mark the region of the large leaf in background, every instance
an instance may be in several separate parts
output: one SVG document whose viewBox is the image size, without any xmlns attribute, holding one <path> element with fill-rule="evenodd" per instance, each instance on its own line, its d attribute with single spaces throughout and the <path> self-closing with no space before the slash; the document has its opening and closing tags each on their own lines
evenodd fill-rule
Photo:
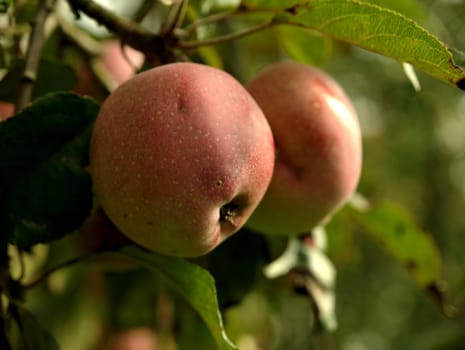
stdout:
<svg viewBox="0 0 465 350">
<path fill-rule="evenodd" d="M 417 0 L 364 0 L 362 1 L 372 3 L 379 6 L 389 8 L 395 11 L 403 14 L 411 18 L 415 19 L 424 18 L 428 16 L 427 4 Z"/>
<path fill-rule="evenodd" d="M 460 89 L 465 89 L 465 72 L 455 64 L 447 47 L 434 36 L 410 19 L 394 11 L 371 4 L 356 1 L 344 0 L 331 1 L 319 0 L 306 2 L 286 1 L 243 0 L 243 7 L 258 11 L 262 9 L 274 13 L 271 20 L 274 25 L 283 24 L 292 25 L 315 30 L 327 36 L 392 58 L 400 62 L 409 63 L 428 74 L 439 79 L 457 85 Z"/>
<path fill-rule="evenodd" d="M 88 149 L 92 123 L 98 112 L 99 105 L 89 99 L 66 93 L 51 94 L 40 99 L 13 117 L 0 124 L 0 185 L 2 213 L 3 217 L 2 223 L 4 232 L 2 239 L 17 244 L 20 248 L 27 249 L 38 243 L 46 243 L 59 238 L 79 227 L 88 215 L 92 205 L 91 179 L 84 167 L 88 162 Z"/>
<path fill-rule="evenodd" d="M 354 219 L 364 228 L 364 232 L 371 237 L 398 262 L 405 267 L 412 277 L 420 287 L 432 293 L 438 303 L 445 308 L 445 297 L 439 288 L 442 277 L 441 272 L 442 264 L 439 250 L 432 237 L 421 229 L 418 226 L 411 214 L 403 208 L 393 203 L 385 202 L 373 206 L 367 210 L 358 211 L 354 209 L 353 214 Z"/>
<path fill-rule="evenodd" d="M 315 33 L 315 32 L 308 29 L 291 26 L 280 26 L 276 28 L 278 40 L 284 49 L 291 58 L 303 63 L 308 64 L 321 66 L 329 59 L 332 49 L 332 44 L 331 40 Z"/>
<path fill-rule="evenodd" d="M 68 91 L 73 88 L 77 81 L 77 77 L 72 68 L 58 61 L 43 58 L 40 62 L 37 74 L 37 79 L 35 80 L 32 99 L 35 99 L 48 93 L 60 91 Z M 10 102 L 15 102 L 23 72 L 24 60 L 15 60 L 9 68 L 7 73 L 0 81 L 0 100 Z"/>
<path fill-rule="evenodd" d="M 198 266 L 176 257 L 165 256 L 149 252 L 133 246 L 128 246 L 121 249 L 122 253 L 130 257 L 141 265 L 161 274 L 171 285 L 177 291 L 188 301 L 204 321 L 217 345 L 219 350 L 230 350 L 237 349 L 226 336 L 218 304 L 214 280 L 208 272 Z"/>
</svg>

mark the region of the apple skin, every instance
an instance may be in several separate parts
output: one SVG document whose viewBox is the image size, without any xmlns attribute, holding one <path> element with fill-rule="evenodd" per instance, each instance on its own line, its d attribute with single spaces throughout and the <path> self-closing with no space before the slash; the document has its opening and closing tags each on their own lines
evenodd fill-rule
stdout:
<svg viewBox="0 0 465 350">
<path fill-rule="evenodd" d="M 0 102 L 0 121 L 5 120 L 13 116 L 15 108 L 14 104 L 12 103 L 1 101 Z"/>
<path fill-rule="evenodd" d="M 111 335 L 103 347 L 106 350 L 155 350 L 159 348 L 157 338 L 155 332 L 148 328 L 142 327 L 131 329 L 123 330 L 118 333 Z"/>
<path fill-rule="evenodd" d="M 330 218 L 351 196 L 355 190 L 360 177 L 362 158 L 362 148 L 361 133 L 356 112 L 349 99 L 339 84 L 324 72 L 311 66 L 289 61 L 271 64 L 264 69 L 248 83 L 247 88 L 262 109 L 271 127 L 274 136 L 276 151 L 275 169 L 271 183 L 262 201 L 246 225 L 253 230 L 273 235 L 291 235 L 306 232 L 317 226 L 325 224 Z"/>
<path fill-rule="evenodd" d="M 120 42 L 116 40 L 109 40 L 102 43 L 102 51 L 101 56 L 97 58 L 98 64 L 108 80 L 109 88 L 115 88 L 135 75 L 137 70 L 141 67 L 144 61 L 144 55 L 140 52 L 128 46 L 122 47 Z M 100 101 L 104 100 L 108 94 L 107 90 L 97 78 L 91 69 L 88 62 L 81 60 L 77 62 L 76 70 L 78 73 L 78 81 L 74 88 L 75 92 L 82 95 L 88 95 Z"/>
<path fill-rule="evenodd" d="M 189 257 L 204 255 L 242 227 L 262 198 L 271 179 L 274 163 L 274 146 L 272 133 L 263 113 L 244 87 L 226 72 L 205 65 L 182 62 L 156 67 L 137 75 L 116 89 L 103 103 L 95 124 L 90 148 L 90 168 L 97 200 L 110 219 L 122 233 L 143 247 L 162 254 Z"/>
<path fill-rule="evenodd" d="M 121 47 L 121 42 L 113 40 L 107 42 L 104 44 L 103 53 L 101 60 L 103 65 L 108 71 L 110 73 L 116 87 L 117 86 L 134 76 L 136 72 L 142 65 L 144 61 L 144 55 L 140 52 L 128 46 Z"/>
</svg>

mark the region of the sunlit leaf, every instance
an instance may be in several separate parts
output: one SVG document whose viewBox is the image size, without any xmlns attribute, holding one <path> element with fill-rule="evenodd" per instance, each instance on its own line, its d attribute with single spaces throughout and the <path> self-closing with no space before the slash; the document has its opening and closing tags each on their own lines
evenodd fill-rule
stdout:
<svg viewBox="0 0 465 350">
<path fill-rule="evenodd" d="M 395 204 L 386 202 L 372 207 L 366 212 L 354 212 L 354 216 L 365 230 L 365 232 L 378 242 L 382 248 L 386 250 L 390 254 L 407 269 L 419 286 L 424 288 L 428 288 L 441 280 L 441 260 L 439 251 L 431 236 L 419 228 L 412 216 L 403 208 Z"/>
<path fill-rule="evenodd" d="M 420 1 L 416 0 L 375 0 L 365 0 L 363 1 L 375 4 L 379 6 L 388 8 L 412 18 L 424 18 L 427 14 L 426 5 Z"/>
<path fill-rule="evenodd" d="M 199 48 L 198 53 L 204 63 L 210 66 L 215 67 L 219 69 L 224 69 L 224 64 L 223 60 L 216 47 L 201 47 L 203 48 Z"/>
<path fill-rule="evenodd" d="M 200 316 L 207 326 L 219 349 L 222 350 L 230 350 L 237 349 L 228 338 L 225 332 L 217 300 L 217 295 L 214 280 L 208 272 L 200 267 L 185 260 L 177 257 L 165 256 L 149 252 L 133 246 L 129 246 L 121 249 L 122 253 L 130 257 L 136 261 L 141 265 L 161 274 L 171 285 L 181 295 L 188 301 Z"/>
<path fill-rule="evenodd" d="M 295 60 L 306 64 L 319 65 L 323 65 L 327 60 L 331 52 L 331 41 L 327 38 L 317 34 L 313 31 L 303 28 L 288 26 L 278 26 L 276 29 L 280 43 L 288 55 Z"/>
<path fill-rule="evenodd" d="M 457 85 L 460 89 L 465 89 L 465 72 L 455 64 L 448 48 L 434 36 L 412 20 L 394 11 L 372 4 L 348 0 L 329 1 L 324 0 L 307 2 L 287 1 L 278 6 L 275 2 L 251 1 L 244 1 L 247 5 L 255 10 L 266 9 L 274 13 L 273 24 L 287 24 L 315 30 L 331 38 L 372 51 L 399 61 L 409 63 L 428 74 L 436 78 Z"/>
</svg>

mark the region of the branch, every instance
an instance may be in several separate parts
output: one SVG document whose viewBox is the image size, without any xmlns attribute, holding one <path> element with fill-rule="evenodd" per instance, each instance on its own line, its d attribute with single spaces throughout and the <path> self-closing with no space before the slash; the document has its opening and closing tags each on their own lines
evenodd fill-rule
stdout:
<svg viewBox="0 0 465 350">
<path fill-rule="evenodd" d="M 99 24 L 103 25 L 110 31 L 116 35 L 124 44 L 128 45 L 150 57 L 158 57 L 162 63 L 168 60 L 173 60 L 173 55 L 171 54 L 169 39 L 174 40 L 172 37 L 168 38 L 154 33 L 146 29 L 135 22 L 118 16 L 100 5 L 90 0 L 68 0 L 70 5 L 77 13 L 81 12 L 96 20 Z"/>
<path fill-rule="evenodd" d="M 240 13 L 236 10 L 231 10 L 233 11 L 228 11 L 216 13 L 207 17 L 201 18 L 189 24 L 182 29 L 182 31 L 185 35 L 189 34 L 198 28 L 205 25 L 214 23 L 226 20 L 227 19 L 232 18 L 238 14 Z"/>
<path fill-rule="evenodd" d="M 165 22 L 162 26 L 161 31 L 162 34 L 170 34 L 174 32 L 178 28 L 179 28 L 183 21 L 187 10 L 188 2 L 187 0 L 183 0 L 178 3 L 171 5 L 167 18 Z M 175 13 L 171 16 L 170 13 Z"/>
<path fill-rule="evenodd" d="M 251 9 L 243 6 L 239 6 L 239 7 L 235 9 L 222 12 L 214 13 L 205 17 L 198 19 L 182 28 L 182 32 L 184 36 L 188 35 L 198 28 L 206 25 L 213 24 L 224 21 L 228 20 L 232 20 L 238 17 L 248 16 L 255 15 L 259 15 L 274 18 L 278 11 L 273 9 Z"/>
<path fill-rule="evenodd" d="M 190 41 L 180 41 L 177 46 L 180 48 L 185 50 L 196 49 L 200 47 L 215 45 L 234 40 L 242 38 L 260 31 L 262 31 L 270 28 L 277 24 L 276 22 L 271 21 L 264 23 L 248 28 L 244 30 L 215 37 L 207 39 L 202 40 Z"/>
<path fill-rule="evenodd" d="M 39 3 L 32 27 L 25 63 L 16 103 L 16 112 L 22 109 L 31 101 L 33 87 L 36 79 L 41 53 L 44 42 L 44 28 L 46 20 L 51 11 L 52 11 L 55 4 L 55 0 L 41 0 Z"/>
</svg>

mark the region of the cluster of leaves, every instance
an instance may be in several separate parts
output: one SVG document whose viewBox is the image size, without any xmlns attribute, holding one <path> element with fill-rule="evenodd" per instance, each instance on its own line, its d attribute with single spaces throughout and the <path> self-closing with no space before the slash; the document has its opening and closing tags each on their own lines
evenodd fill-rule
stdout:
<svg viewBox="0 0 465 350">
<path fill-rule="evenodd" d="M 113 31 L 124 43 L 144 52 L 149 62 L 164 62 L 184 56 L 215 66 L 223 66 L 225 58 L 211 45 L 226 45 L 233 40 L 275 27 L 279 44 L 286 50 L 288 56 L 303 61 L 318 62 L 332 40 L 365 49 L 413 66 L 438 79 L 465 89 L 465 72 L 455 64 L 448 48 L 434 36 L 407 17 L 384 7 L 357 1 L 275 1 L 245 0 L 225 8 L 220 1 L 212 1 L 207 14 L 201 3 L 176 2 L 167 10 L 159 32 L 151 32 L 129 19 L 112 15 L 91 1 L 69 0 L 75 13 L 90 15 Z M 99 104 L 94 100 L 71 93 L 76 82 L 75 72 L 66 65 L 56 61 L 63 52 L 62 43 L 71 40 L 62 27 L 47 37 L 45 53 L 33 52 L 42 56 L 36 75 L 31 103 L 6 121 L 0 122 L 0 228 L 0 254 L 5 255 L 3 270 L 8 269 L 7 246 L 12 244 L 25 253 L 39 244 L 51 244 L 80 229 L 92 210 L 93 203 L 91 179 L 86 169 L 92 124 L 98 114 Z M 132 247 L 122 249 L 120 253 L 130 258 L 140 266 L 164 277 L 169 286 L 186 300 L 204 322 L 218 349 L 233 349 L 237 347 L 226 336 L 220 312 L 231 303 L 238 302 L 259 278 L 259 270 L 269 259 L 264 238 L 239 233 L 237 238 L 211 254 L 203 261 L 191 262 L 177 258 L 161 256 Z M 419 287 L 431 293 L 442 307 L 446 303 L 440 289 L 441 273 L 440 255 L 431 237 L 421 230 L 406 210 L 392 203 L 382 203 L 374 206 L 354 206 L 344 211 L 332 227 L 345 220 L 355 223 L 408 270 Z M 58 348 L 56 344 L 22 305 L 23 289 L 29 287 L 7 274 L 8 278 L 0 282 L 0 291 L 10 299 L 9 313 L 26 339 L 38 339 L 24 345 L 28 349 Z M 0 83 L 0 100 L 15 103 L 22 84 L 27 80 L 27 57 L 14 57 L 11 45 L 8 50 L 1 49 L 6 72 Z M 9 18 L 31 20 L 33 6 L 42 6 L 47 0 L 32 5 L 16 1 L 0 3 L 0 11 Z M 144 3 L 135 16 L 153 9 Z M 242 261 L 248 273 L 238 267 Z M 19 288 L 8 288 L 14 282 Z"/>
</svg>

